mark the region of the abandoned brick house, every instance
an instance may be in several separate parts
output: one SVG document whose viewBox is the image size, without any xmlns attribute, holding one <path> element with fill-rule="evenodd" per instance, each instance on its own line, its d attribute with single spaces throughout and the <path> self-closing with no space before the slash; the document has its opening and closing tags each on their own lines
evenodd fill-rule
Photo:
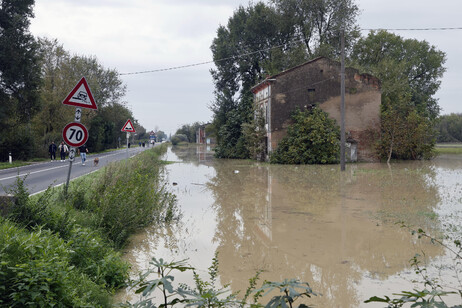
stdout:
<svg viewBox="0 0 462 308">
<path fill-rule="evenodd" d="M 305 63 L 269 77 L 252 88 L 256 107 L 261 108 L 265 119 L 267 135 L 267 154 L 276 149 L 278 144 L 287 133 L 287 128 L 291 123 L 291 114 L 297 107 L 301 110 L 318 106 L 340 125 L 340 104 L 341 100 L 340 63 L 324 57 L 320 57 Z M 377 78 L 367 74 L 359 74 L 359 71 L 353 68 L 345 68 L 345 126 L 347 141 L 347 160 L 352 161 L 372 161 L 376 160 L 371 132 L 378 129 L 380 124 L 380 112 L 381 98 L 380 83 Z"/>
</svg>

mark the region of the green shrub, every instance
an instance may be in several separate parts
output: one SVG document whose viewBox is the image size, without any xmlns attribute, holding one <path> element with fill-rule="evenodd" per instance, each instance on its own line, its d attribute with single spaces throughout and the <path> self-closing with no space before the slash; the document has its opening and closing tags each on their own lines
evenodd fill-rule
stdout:
<svg viewBox="0 0 462 308">
<path fill-rule="evenodd" d="M 188 137 L 186 135 L 182 134 L 177 134 L 173 136 L 172 137 L 171 139 L 172 145 L 176 145 L 182 142 L 189 142 Z"/>
<path fill-rule="evenodd" d="M 339 129 L 335 121 L 329 118 L 327 113 L 318 108 L 315 108 L 310 111 L 303 111 L 297 110 L 292 117 L 294 123 L 289 127 L 287 136 L 282 139 L 277 148 L 270 157 L 271 163 L 288 164 L 328 164 L 338 162 L 339 152 Z"/>
<path fill-rule="evenodd" d="M 81 274 L 70 262 L 72 250 L 68 244 L 50 231 L 39 229 L 30 233 L 23 229 L 19 228 L 9 221 L 0 220 L 0 305 L 8 307 L 49 307 L 53 306 L 60 307 L 81 307 L 85 306 L 100 307 L 109 306 L 109 293 L 92 281 L 85 275 Z"/>
<path fill-rule="evenodd" d="M 65 207 L 53 206 L 54 203 L 61 201 L 61 195 L 58 195 L 56 200 L 52 198 L 52 189 L 48 189 L 44 193 L 37 197 L 27 198 L 28 194 L 24 187 L 24 179 L 18 179 L 16 187 L 13 189 L 16 194 L 16 201 L 9 215 L 9 219 L 31 230 L 38 228 L 52 232 L 68 243 L 70 251 L 70 264 L 89 277 L 94 282 L 111 290 L 122 286 L 128 277 L 129 265 L 120 258 L 120 253 L 116 252 L 110 245 L 100 234 L 99 231 L 93 230 L 79 226 L 73 217 L 75 213 Z M 72 203 L 76 199 L 71 199 Z"/>
</svg>

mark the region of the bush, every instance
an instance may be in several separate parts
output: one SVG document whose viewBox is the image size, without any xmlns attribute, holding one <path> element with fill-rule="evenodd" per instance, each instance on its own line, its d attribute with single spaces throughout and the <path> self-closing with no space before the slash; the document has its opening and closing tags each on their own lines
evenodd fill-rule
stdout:
<svg viewBox="0 0 462 308">
<path fill-rule="evenodd" d="M 297 110 L 292 117 L 294 123 L 288 127 L 288 133 L 279 144 L 277 149 L 273 153 L 270 158 L 271 163 L 288 164 L 328 164 L 338 162 L 339 152 L 339 128 L 334 120 L 329 118 L 327 113 L 318 108 L 314 108 L 309 111 L 303 111 Z"/>
<path fill-rule="evenodd" d="M 55 234 L 68 243 L 69 249 L 71 250 L 69 262 L 80 271 L 88 276 L 94 282 L 111 290 L 122 286 L 128 277 L 129 265 L 120 258 L 120 254 L 113 249 L 103 238 L 98 231 L 92 230 L 79 226 L 72 217 L 76 214 L 70 210 L 62 207 L 56 207 L 52 205 L 62 200 L 52 200 L 52 190 L 49 189 L 39 196 L 30 198 L 24 185 L 24 179 L 17 178 L 16 186 L 9 192 L 15 194 L 16 200 L 7 218 L 25 227 L 32 231 L 37 228 L 50 231 Z M 71 202 L 76 202 L 72 198 Z"/>
<path fill-rule="evenodd" d="M 88 306 L 105 307 L 109 306 L 109 296 L 107 292 L 89 279 L 86 275 L 82 275 L 70 262 L 72 250 L 68 244 L 50 231 L 39 229 L 30 233 L 5 220 L 0 220 L 0 305 L 7 307 L 49 307 L 53 306 L 60 307 L 79 307 Z"/>
<path fill-rule="evenodd" d="M 177 134 L 171 137 L 171 139 L 172 145 L 176 145 L 182 142 L 184 142 L 188 143 L 188 137 L 186 135 L 182 134 Z"/>
</svg>

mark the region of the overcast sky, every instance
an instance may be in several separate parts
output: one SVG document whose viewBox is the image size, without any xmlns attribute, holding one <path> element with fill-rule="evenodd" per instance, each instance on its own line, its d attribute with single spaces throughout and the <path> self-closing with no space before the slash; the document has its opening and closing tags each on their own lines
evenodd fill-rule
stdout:
<svg viewBox="0 0 462 308">
<path fill-rule="evenodd" d="M 115 68 L 121 73 L 127 73 L 159 69 L 210 61 L 212 57 L 210 46 L 219 25 L 226 25 L 228 19 L 240 4 L 247 6 L 249 0 L 41 0 L 35 0 L 35 17 L 31 23 L 31 31 L 35 36 L 55 38 L 72 54 L 96 56 L 101 64 L 107 68 Z M 152 73 L 120 76 L 129 89 L 125 98 L 135 117 L 148 130 L 160 129 L 168 134 L 173 133 L 183 124 L 190 124 L 197 121 L 210 122 L 212 114 L 208 107 L 213 99 L 213 83 L 209 71 L 213 64 L 209 64 L 181 69 Z M 364 29 L 375 28 L 407 28 L 462 27 L 460 16 L 462 9 L 462 1 L 458 0 L 356 0 L 360 9 L 359 26 Z M 462 30 L 447 31 L 392 31 L 402 37 L 425 40 L 447 54 L 446 72 L 437 96 L 443 113 L 462 112 L 461 99 L 455 94 L 462 81 Z"/>
</svg>

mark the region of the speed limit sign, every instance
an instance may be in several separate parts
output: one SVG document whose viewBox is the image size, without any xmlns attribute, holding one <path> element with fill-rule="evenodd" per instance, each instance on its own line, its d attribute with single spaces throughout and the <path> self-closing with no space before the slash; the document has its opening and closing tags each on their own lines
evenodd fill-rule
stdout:
<svg viewBox="0 0 462 308">
<path fill-rule="evenodd" d="M 64 140 L 69 146 L 74 147 L 78 147 L 84 145 L 88 139 L 88 132 L 85 126 L 80 123 L 74 122 L 67 124 L 63 130 L 63 138 Z"/>
</svg>

